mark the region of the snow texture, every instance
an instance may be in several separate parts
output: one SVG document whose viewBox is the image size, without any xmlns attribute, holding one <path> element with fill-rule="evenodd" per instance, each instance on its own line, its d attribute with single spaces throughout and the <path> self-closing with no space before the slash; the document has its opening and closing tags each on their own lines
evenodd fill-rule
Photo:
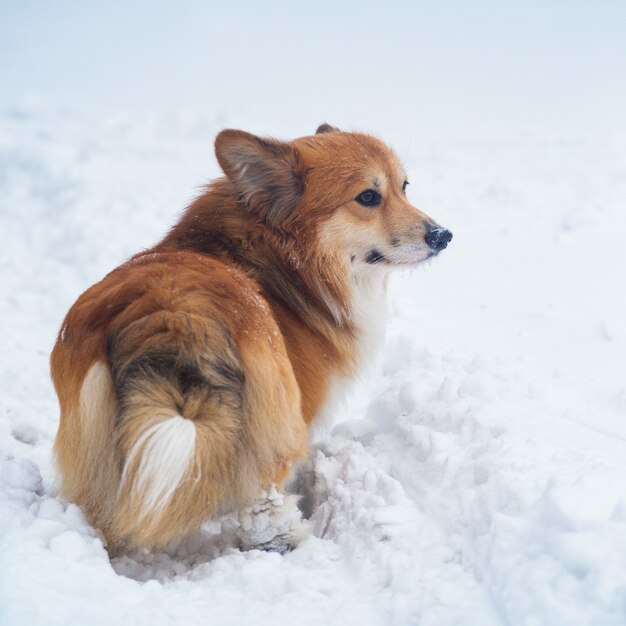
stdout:
<svg viewBox="0 0 626 626">
<path fill-rule="evenodd" d="M 2 280 L 0 392 L 0 625 L 277 624 L 607 626 L 626 624 L 626 122 L 590 99 L 588 123 L 565 107 L 561 125 L 556 112 L 544 126 L 518 123 L 524 112 L 520 104 L 510 125 L 497 130 L 473 117 L 469 130 L 412 128 L 407 109 L 394 109 L 381 120 L 387 102 L 375 99 L 361 111 L 325 83 L 337 100 L 338 116 L 327 100 L 280 109 L 259 100 L 254 112 L 228 111 L 207 97 L 201 113 L 154 103 L 143 112 L 104 113 L 86 98 L 62 107 L 43 97 L 20 99 L 17 88 L 0 95 L 0 265 Z M 109 559 L 98 530 L 88 524 L 78 507 L 59 498 L 51 454 L 59 411 L 48 373 L 48 357 L 64 315 L 79 293 L 133 253 L 157 241 L 202 184 L 218 174 L 210 143 L 218 130 L 228 125 L 287 137 L 311 132 L 322 121 L 371 130 L 396 144 L 410 174 L 409 199 L 455 233 L 449 249 L 426 267 L 392 277 L 386 337 L 382 350 L 329 423 L 317 432 L 311 455 L 294 484 L 311 533 L 292 553 L 238 549 L 236 516 L 209 521 L 200 534 L 167 553 L 138 553 Z M 611 63 L 563 69 L 558 89 L 573 96 L 567 77 L 599 68 L 597 90 L 623 80 L 626 54 L 607 28 L 606 43 Z M 564 26 L 560 40 L 572 56 L 594 46 L 574 36 L 587 14 L 574 2 L 570 50 Z M 538 115 L 545 85 L 532 82 L 530 114 Z M 451 103 L 435 90 L 433 105 L 445 102 L 435 125 L 451 113 Z M 547 40 L 529 42 L 554 63 Z M 506 50 L 523 50 L 524 43 L 501 35 Z M 504 119 L 500 99 L 485 114 Z M 519 14 L 516 28 L 523 28 L 529 14 Z M 446 66 L 446 58 L 431 56 L 433 65 Z M 547 78 L 535 65 L 529 75 Z M 412 40 L 408 55 L 422 49 Z M 550 31 L 540 19 L 539 36 Z M 589 19 L 590 34 L 601 30 Z"/>
</svg>

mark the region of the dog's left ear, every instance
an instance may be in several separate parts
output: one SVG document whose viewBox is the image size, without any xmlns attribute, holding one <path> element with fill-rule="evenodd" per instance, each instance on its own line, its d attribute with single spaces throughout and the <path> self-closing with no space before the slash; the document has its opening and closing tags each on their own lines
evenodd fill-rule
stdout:
<svg viewBox="0 0 626 626">
<path fill-rule="evenodd" d="M 315 134 L 321 134 L 337 132 L 341 132 L 340 129 L 327 123 L 322 123 L 317 129 Z"/>
<path fill-rule="evenodd" d="M 229 129 L 220 132 L 215 141 L 215 150 L 217 159 L 222 169 L 248 207 L 261 216 L 264 221 L 274 228 L 286 225 L 302 192 L 302 183 L 301 176 L 298 172 L 298 153 L 289 144 L 271 139 L 264 139 L 243 131 Z"/>
</svg>

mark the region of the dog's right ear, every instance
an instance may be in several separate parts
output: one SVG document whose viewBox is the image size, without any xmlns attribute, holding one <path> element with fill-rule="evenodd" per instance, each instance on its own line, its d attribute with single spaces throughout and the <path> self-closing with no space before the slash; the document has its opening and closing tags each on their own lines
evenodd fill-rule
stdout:
<svg viewBox="0 0 626 626">
<path fill-rule="evenodd" d="M 337 132 L 341 132 L 340 129 L 327 123 L 322 123 L 317 129 L 315 134 L 321 134 Z"/>
<path fill-rule="evenodd" d="M 217 159 L 222 169 L 235 188 L 243 202 L 269 225 L 276 228 L 284 227 L 292 215 L 302 191 L 302 181 L 298 169 L 298 153 L 289 144 L 275 140 L 262 138 L 243 131 L 229 129 L 220 132 L 215 141 L 215 150 Z"/>
</svg>

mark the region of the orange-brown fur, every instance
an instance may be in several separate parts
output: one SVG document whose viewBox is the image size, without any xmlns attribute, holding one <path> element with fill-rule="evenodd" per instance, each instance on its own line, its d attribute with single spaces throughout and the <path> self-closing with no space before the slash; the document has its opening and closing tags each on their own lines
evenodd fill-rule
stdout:
<svg viewBox="0 0 626 626">
<path fill-rule="evenodd" d="M 340 132 L 326 126 L 316 135 L 286 143 L 260 139 L 238 131 L 223 131 L 216 140 L 216 154 L 226 176 L 212 183 L 159 244 L 129 260 L 82 294 L 66 316 L 51 358 L 52 375 L 62 412 L 55 450 L 64 496 L 80 504 L 91 522 L 102 530 L 112 549 L 141 547 L 159 548 L 189 534 L 214 515 L 246 506 L 260 489 L 284 483 L 294 463 L 306 454 L 308 427 L 323 406 L 335 377 L 350 378 L 358 367 L 360 332 L 353 309 L 351 274 L 355 256 L 367 250 L 366 240 L 419 240 L 429 219 L 410 205 L 400 191 L 404 174 L 394 154 L 384 144 L 366 135 Z M 142 455 L 141 437 L 148 427 L 176 415 L 193 421 L 196 431 L 193 464 L 166 504 L 157 511 L 145 511 L 134 481 Z M 352 201 L 373 176 L 385 195 L 377 215 Z M 136 443 L 139 454 L 130 455 Z"/>
</svg>

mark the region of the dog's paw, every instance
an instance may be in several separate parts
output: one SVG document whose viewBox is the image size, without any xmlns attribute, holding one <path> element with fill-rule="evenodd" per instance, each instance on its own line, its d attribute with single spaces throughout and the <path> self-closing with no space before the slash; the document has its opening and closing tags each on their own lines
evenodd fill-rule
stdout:
<svg viewBox="0 0 626 626">
<path fill-rule="evenodd" d="M 255 545 L 247 547 L 246 549 L 257 549 L 268 552 L 275 552 L 283 555 L 292 551 L 310 535 L 310 530 L 307 522 L 302 521 L 292 526 L 287 533 L 277 535 L 271 540 Z"/>
<path fill-rule="evenodd" d="M 279 554 L 282 556 L 292 551 L 297 547 L 282 537 L 275 537 L 272 541 L 264 543 L 249 549 L 258 549 L 265 552 L 274 552 Z"/>
<path fill-rule="evenodd" d="M 277 552 L 283 554 L 292 550 L 309 535 L 309 524 L 302 520 L 301 513 L 297 505 L 299 496 L 291 495 L 284 495 L 273 490 L 269 493 L 263 494 L 262 498 L 251 507 L 239 513 L 240 535 L 243 550 L 256 549 Z"/>
</svg>

